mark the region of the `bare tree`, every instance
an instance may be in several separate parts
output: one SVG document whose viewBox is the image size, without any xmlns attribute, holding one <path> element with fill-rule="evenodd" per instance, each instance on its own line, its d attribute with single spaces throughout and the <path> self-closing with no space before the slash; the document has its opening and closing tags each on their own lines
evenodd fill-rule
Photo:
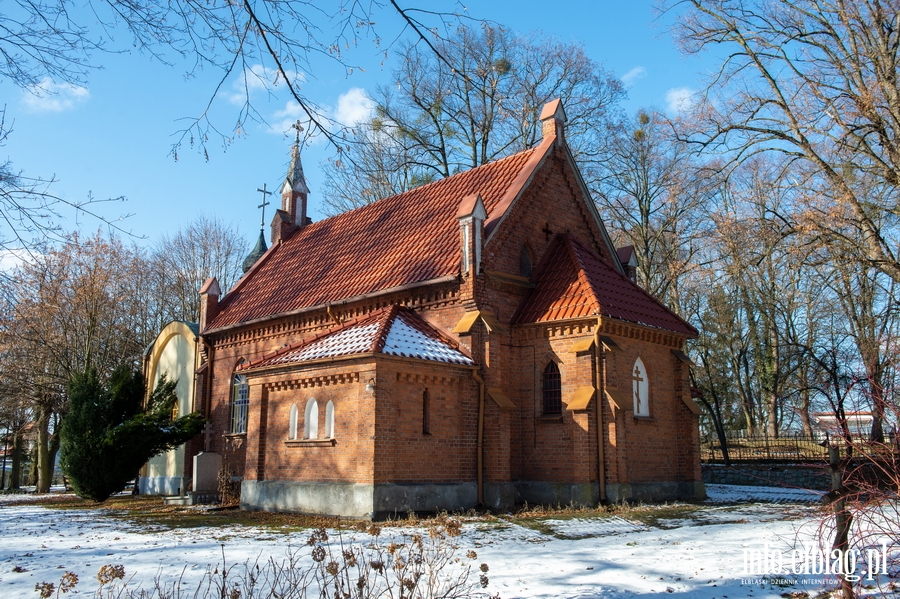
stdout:
<svg viewBox="0 0 900 599">
<path fill-rule="evenodd" d="M 798 185 L 805 189 L 797 224 L 828 238 L 831 242 L 900 281 L 896 206 L 900 189 L 900 95 L 897 84 L 900 61 L 900 34 L 897 3 L 880 0 L 852 0 L 837 2 L 818 0 L 789 0 L 738 2 L 731 0 L 688 0 L 676 3 L 681 12 L 676 33 L 687 52 L 714 50 L 725 59 L 698 106 L 697 117 L 701 132 L 690 139 L 705 149 L 726 152 L 738 161 L 762 152 L 776 153 L 792 165 Z M 874 198 L 867 194 L 874 189 L 880 190 Z"/>
<path fill-rule="evenodd" d="M 332 213 L 340 212 L 532 147 L 540 138 L 538 115 L 545 102 L 559 97 L 563 99 L 567 116 L 567 140 L 589 181 L 603 158 L 616 103 L 625 94 L 621 83 L 588 57 L 581 46 L 534 35 L 525 36 L 485 24 L 480 28 L 459 27 L 452 36 L 434 43 L 436 53 L 413 43 L 402 45 L 393 85 L 380 87 L 375 95 L 376 114 L 373 120 L 360 126 L 327 170 L 328 183 L 326 204 Z"/>
<path fill-rule="evenodd" d="M 0 324 L 0 346 L 7 348 L 9 361 L 20 366 L 4 374 L 14 376 L 12 382 L 26 400 L 34 422 L 37 439 L 38 491 L 49 490 L 53 466 L 59 445 L 59 422 L 66 409 L 66 385 L 72 374 L 94 368 L 103 376 L 108 376 L 117 365 L 129 360 L 137 363 L 149 333 L 149 327 L 138 321 L 145 312 L 140 307 L 140 303 L 153 300 L 147 290 L 136 288 L 137 273 L 150 269 L 142 253 L 126 246 L 114 238 L 104 238 L 100 234 L 88 239 L 71 236 L 68 244 L 55 248 L 47 248 L 19 266 L 11 276 L 13 283 L 5 288 Z"/>
<path fill-rule="evenodd" d="M 164 236 L 156 243 L 152 259 L 154 263 L 156 299 L 163 321 L 160 326 L 171 320 L 196 322 L 199 317 L 199 290 L 206 278 L 215 276 L 224 290 L 228 290 L 237 280 L 241 274 L 241 265 L 250 248 L 244 236 L 233 226 L 227 224 L 216 217 L 201 216 L 182 227 L 174 234 Z"/>
<path fill-rule="evenodd" d="M 633 245 L 637 256 L 637 275 L 639 284 L 677 311 L 681 311 L 681 284 L 692 268 L 697 268 L 696 260 L 703 245 L 702 238 L 708 235 L 711 222 L 707 215 L 713 200 L 719 189 L 720 178 L 718 169 L 697 159 L 672 132 L 672 124 L 663 115 L 642 110 L 613 136 L 599 182 L 598 204 L 619 243 Z"/>
</svg>

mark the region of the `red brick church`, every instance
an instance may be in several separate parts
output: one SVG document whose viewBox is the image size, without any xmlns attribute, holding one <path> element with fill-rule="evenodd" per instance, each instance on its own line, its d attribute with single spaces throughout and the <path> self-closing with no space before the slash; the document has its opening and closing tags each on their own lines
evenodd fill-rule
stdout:
<svg viewBox="0 0 900 599">
<path fill-rule="evenodd" d="M 520 502 L 561 504 L 703 496 L 698 447 L 698 408 L 690 396 L 688 359 L 682 351 L 695 329 L 637 286 L 627 274 L 629 260 L 618 256 L 565 143 L 565 108 L 558 100 L 545 105 L 542 116 L 543 140 L 537 147 L 313 224 L 307 217 L 307 191 L 297 146 L 282 191 L 282 204 L 272 223 L 272 246 L 258 256 L 234 288 L 223 294 L 214 278 L 203 286 L 195 406 L 209 416 L 213 427 L 208 449 L 221 455 L 241 484 L 241 506 L 247 509 L 281 510 L 360 517 L 475 506 L 506 507 Z"/>
</svg>

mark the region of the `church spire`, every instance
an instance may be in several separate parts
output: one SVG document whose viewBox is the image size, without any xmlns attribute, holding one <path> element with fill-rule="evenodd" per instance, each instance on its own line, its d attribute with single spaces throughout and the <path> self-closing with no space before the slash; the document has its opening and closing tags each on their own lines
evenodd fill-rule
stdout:
<svg viewBox="0 0 900 599">
<path fill-rule="evenodd" d="M 307 200 L 309 192 L 306 182 L 301 160 L 299 138 L 302 127 L 299 120 L 292 127 L 296 130 L 295 141 L 291 153 L 291 159 L 286 177 L 281 189 L 282 199 L 282 209 L 290 215 L 290 222 L 301 227 L 307 224 L 306 214 L 307 210 Z"/>
</svg>

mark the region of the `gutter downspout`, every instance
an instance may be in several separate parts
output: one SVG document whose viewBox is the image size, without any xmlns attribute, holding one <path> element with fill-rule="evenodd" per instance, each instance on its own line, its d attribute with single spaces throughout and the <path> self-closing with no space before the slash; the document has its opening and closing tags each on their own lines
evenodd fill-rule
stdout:
<svg viewBox="0 0 900 599">
<path fill-rule="evenodd" d="M 605 352 L 600 339 L 600 334 L 602 323 L 602 318 L 598 316 L 594 339 L 596 356 L 596 386 L 597 392 L 596 413 L 597 433 L 598 477 L 599 503 L 606 502 L 605 459 L 602 407 L 605 398 L 606 368 Z"/>
<path fill-rule="evenodd" d="M 472 372 L 473 378 L 479 383 L 479 405 L 477 435 L 477 501 L 478 505 L 483 505 L 483 439 L 485 400 L 485 382 L 474 369 Z"/>
</svg>

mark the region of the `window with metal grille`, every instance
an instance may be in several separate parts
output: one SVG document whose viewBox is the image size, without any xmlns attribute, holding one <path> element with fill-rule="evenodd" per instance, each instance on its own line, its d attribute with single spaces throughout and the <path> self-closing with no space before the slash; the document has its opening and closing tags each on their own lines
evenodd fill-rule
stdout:
<svg viewBox="0 0 900 599">
<path fill-rule="evenodd" d="M 237 434 L 246 433 L 249 409 L 249 386 L 246 375 L 234 375 L 233 385 L 231 419 L 231 434 Z"/>
<path fill-rule="evenodd" d="M 542 382 L 543 406 L 543 415 L 560 415 L 562 410 L 561 393 L 561 381 L 560 372 L 555 362 L 550 361 L 544 370 Z"/>
</svg>

